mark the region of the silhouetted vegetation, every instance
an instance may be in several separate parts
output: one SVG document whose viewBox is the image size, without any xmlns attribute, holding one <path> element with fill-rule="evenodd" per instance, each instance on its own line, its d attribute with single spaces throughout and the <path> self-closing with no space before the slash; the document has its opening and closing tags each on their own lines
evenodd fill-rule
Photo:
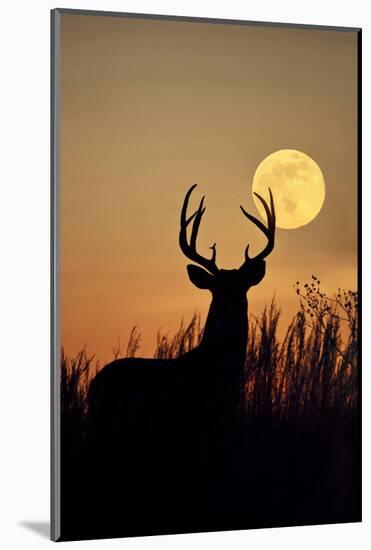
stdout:
<svg viewBox="0 0 371 550">
<path fill-rule="evenodd" d="M 357 410 L 357 375 L 358 343 L 357 292 L 340 290 L 333 299 L 320 290 L 319 281 L 314 278 L 315 282 L 304 285 L 303 292 L 297 282 L 296 289 L 301 298 L 300 310 L 292 321 L 282 342 L 277 341 L 277 328 L 280 312 L 274 300 L 258 319 L 250 319 L 245 372 L 245 412 L 249 422 L 257 422 L 262 418 L 275 422 L 290 419 L 297 424 L 308 423 L 328 422 L 333 416 L 347 418 Z M 74 358 L 68 358 L 62 348 L 61 365 L 61 404 L 62 424 L 69 433 L 83 433 L 87 409 L 86 397 L 89 383 L 99 369 L 99 363 L 89 356 L 85 348 Z M 173 335 L 158 333 L 156 348 L 152 357 L 164 359 L 175 359 L 199 345 L 203 331 L 200 315 L 195 313 L 187 326 L 182 322 L 178 331 Z M 141 336 L 135 326 L 130 334 L 126 354 L 122 353 L 119 345 L 113 348 L 113 358 L 126 357 L 135 357 L 140 347 Z"/>
<path fill-rule="evenodd" d="M 281 342 L 276 338 L 280 312 L 274 300 L 258 318 L 250 318 L 244 380 L 241 400 L 243 413 L 243 442 L 241 454 L 234 464 L 236 481 L 243 492 L 235 506 L 228 504 L 237 520 L 219 528 L 236 528 L 360 520 L 360 463 L 358 399 L 358 297 L 356 292 L 340 290 L 332 297 L 321 290 L 320 282 L 314 275 L 309 283 L 294 285 L 301 305 Z M 62 350 L 61 365 L 61 413 L 62 435 L 62 473 L 65 483 L 66 507 L 70 507 L 75 494 L 86 491 L 90 478 L 82 479 L 90 458 L 84 446 L 87 424 L 87 389 L 100 365 L 83 349 L 74 359 L 68 358 Z M 200 316 L 195 313 L 188 325 L 183 322 L 175 335 L 158 333 L 154 358 L 174 359 L 199 345 L 203 331 Z M 140 347 L 140 334 L 135 326 L 130 335 L 125 357 L 135 357 Z M 114 358 L 122 357 L 119 343 L 113 350 Z M 104 504 L 95 502 L 96 515 Z M 239 516 L 247 519 L 240 525 Z M 83 499 L 80 506 L 87 506 Z"/>
</svg>

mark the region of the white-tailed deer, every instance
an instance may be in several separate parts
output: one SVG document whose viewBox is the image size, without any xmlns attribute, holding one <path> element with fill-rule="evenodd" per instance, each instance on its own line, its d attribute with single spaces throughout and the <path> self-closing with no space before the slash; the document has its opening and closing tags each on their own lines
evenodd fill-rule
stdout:
<svg viewBox="0 0 371 550">
<path fill-rule="evenodd" d="M 167 434 L 170 429 L 195 431 L 195 426 L 202 427 L 203 432 L 224 423 L 227 430 L 239 407 L 240 385 L 244 369 L 248 328 L 246 294 L 250 287 L 259 283 L 265 275 L 265 258 L 273 250 L 275 235 L 275 214 L 272 194 L 270 190 L 270 208 L 260 195 L 256 194 L 266 212 L 267 226 L 250 214 L 241 206 L 242 213 L 263 232 L 268 241 L 263 251 L 253 258 L 249 257 L 247 245 L 243 264 L 237 269 L 230 270 L 218 269 L 216 262 L 216 245 L 211 246 L 212 254 L 210 259 L 203 257 L 197 250 L 196 244 L 198 232 L 205 209 L 203 197 L 196 211 L 187 218 L 187 210 L 190 197 L 196 185 L 192 185 L 186 194 L 180 216 L 179 245 L 185 256 L 197 264 L 187 265 L 188 277 L 197 288 L 210 290 L 212 298 L 200 346 L 175 359 L 152 359 L 128 358 L 115 360 L 103 368 L 91 382 L 89 395 L 90 422 L 93 430 L 107 441 L 120 437 L 125 433 L 138 434 L 145 430 L 149 436 L 153 432 L 158 440 L 159 426 Z M 192 224 L 191 234 L 188 240 L 187 227 Z"/>
</svg>

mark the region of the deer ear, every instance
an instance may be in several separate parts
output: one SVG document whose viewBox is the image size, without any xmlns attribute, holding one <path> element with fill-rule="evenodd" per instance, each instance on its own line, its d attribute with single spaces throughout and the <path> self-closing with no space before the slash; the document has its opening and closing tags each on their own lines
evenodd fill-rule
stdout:
<svg viewBox="0 0 371 550">
<path fill-rule="evenodd" d="M 195 265 L 189 264 L 187 268 L 188 275 L 192 283 L 197 287 L 201 289 L 207 289 L 211 290 L 213 283 L 213 276 L 201 267 Z"/>
</svg>

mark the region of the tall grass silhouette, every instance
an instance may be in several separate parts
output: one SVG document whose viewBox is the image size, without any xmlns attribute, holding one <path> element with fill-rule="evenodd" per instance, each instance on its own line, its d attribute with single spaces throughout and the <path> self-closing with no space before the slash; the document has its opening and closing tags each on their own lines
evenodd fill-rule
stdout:
<svg viewBox="0 0 371 550">
<path fill-rule="evenodd" d="M 319 279 L 312 275 L 311 281 L 302 285 L 298 282 L 293 286 L 299 300 L 298 311 L 289 325 L 283 339 L 279 342 L 277 332 L 281 312 L 274 298 L 258 317 L 250 317 L 243 386 L 241 392 L 242 431 L 245 447 L 237 475 L 241 486 L 246 486 L 246 514 L 251 516 L 251 526 L 265 526 L 346 521 L 357 521 L 360 517 L 360 468 L 358 382 L 358 292 L 339 289 L 335 296 L 328 296 L 321 288 Z M 90 382 L 100 368 L 98 361 L 89 355 L 84 347 L 74 358 L 68 358 L 62 349 L 61 359 L 61 409 L 62 457 L 68 457 L 63 476 L 72 500 L 85 466 L 80 462 L 90 460 L 83 452 L 88 420 L 87 395 Z M 200 315 L 195 313 L 187 325 L 183 320 L 177 332 L 173 335 L 159 331 L 153 357 L 163 359 L 176 358 L 199 345 L 203 331 Z M 140 349 L 141 335 L 135 326 L 130 335 L 126 351 L 123 355 L 119 343 L 112 349 L 113 357 L 135 357 Z"/>
<path fill-rule="evenodd" d="M 358 297 L 355 291 L 339 290 L 333 298 L 326 295 L 321 289 L 319 280 L 313 276 L 313 282 L 304 284 L 303 291 L 297 282 L 295 288 L 300 298 L 300 309 L 288 327 L 282 342 L 277 341 L 277 333 L 280 311 L 274 299 L 263 311 L 259 318 L 250 318 L 245 368 L 245 382 L 243 396 L 245 417 L 249 423 L 259 426 L 262 419 L 273 424 L 289 421 L 296 425 L 325 423 L 334 420 L 345 420 L 357 412 L 358 392 L 357 388 L 358 364 Z M 72 437 L 79 437 L 84 433 L 87 408 L 87 394 L 89 383 L 100 368 L 98 361 L 83 348 L 74 358 L 67 357 L 63 349 L 61 355 L 61 419 L 63 430 Z M 153 357 L 164 359 L 176 358 L 199 345 L 203 331 L 200 314 L 195 313 L 187 325 L 182 321 L 177 332 L 173 335 L 159 331 Z M 135 357 L 140 347 L 141 335 L 135 326 L 130 334 L 125 355 L 121 352 L 120 344 L 112 348 L 113 358 L 124 357 Z"/>
</svg>

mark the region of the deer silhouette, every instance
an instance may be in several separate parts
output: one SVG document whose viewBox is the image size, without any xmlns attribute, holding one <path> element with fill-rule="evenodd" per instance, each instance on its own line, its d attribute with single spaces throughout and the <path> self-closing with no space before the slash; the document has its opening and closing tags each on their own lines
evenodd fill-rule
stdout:
<svg viewBox="0 0 371 550">
<path fill-rule="evenodd" d="M 227 270 L 218 268 L 216 262 L 216 244 L 212 246 L 211 258 L 204 257 L 197 250 L 197 236 L 205 209 L 203 196 L 196 211 L 188 217 L 187 213 L 190 197 L 197 185 L 193 185 L 186 193 L 180 216 L 179 244 L 184 255 L 194 263 L 187 266 L 188 277 L 197 288 L 210 290 L 212 298 L 203 333 L 199 346 L 175 359 L 124 358 L 115 360 L 100 370 L 92 381 L 88 392 L 90 437 L 94 444 L 94 453 L 106 462 L 105 472 L 110 472 L 112 483 L 117 484 L 125 463 L 128 475 L 124 490 L 130 495 L 131 513 L 136 509 L 133 503 L 137 497 L 137 506 L 143 516 L 143 499 L 138 497 L 138 483 L 146 493 L 146 503 L 150 492 L 157 495 L 146 517 L 153 517 L 153 510 L 159 506 L 158 495 L 171 494 L 165 501 L 175 501 L 178 494 L 187 495 L 194 512 L 196 508 L 193 492 L 209 479 L 207 494 L 210 500 L 212 479 L 220 478 L 220 469 L 226 454 L 230 456 L 241 415 L 241 391 L 245 364 L 248 329 L 247 304 L 247 291 L 262 280 L 265 274 L 265 259 L 273 249 L 275 237 L 275 214 L 273 198 L 270 190 L 270 207 L 260 195 L 256 194 L 266 212 L 267 226 L 240 206 L 242 213 L 263 232 L 268 241 L 264 249 L 253 258 L 249 258 L 249 246 L 246 247 L 244 262 L 238 269 Z M 192 230 L 189 238 L 186 230 L 190 225 Z M 167 516 L 172 510 L 167 505 Z M 107 489 L 101 487 L 101 495 Z"/>
<path fill-rule="evenodd" d="M 270 207 L 260 195 L 255 193 L 265 209 L 267 220 L 267 226 L 240 206 L 242 213 L 263 232 L 268 241 L 263 251 L 253 258 L 249 258 L 249 244 L 246 248 L 244 263 L 237 269 L 227 270 L 218 268 L 216 262 L 216 245 L 211 246 L 212 254 L 209 260 L 197 251 L 196 243 L 199 229 L 205 209 L 203 196 L 197 210 L 187 218 L 187 212 L 190 196 L 197 185 L 193 185 L 186 194 L 180 216 L 179 244 L 184 255 L 195 263 L 187 265 L 188 277 L 197 288 L 210 290 L 212 299 L 200 345 L 196 348 L 175 359 L 152 359 L 132 358 L 118 359 L 105 366 L 95 377 L 90 385 L 89 398 L 90 423 L 108 440 L 131 428 L 136 431 L 162 410 L 167 421 L 175 415 L 179 423 L 179 411 L 183 406 L 187 412 L 187 424 L 189 424 L 189 402 L 199 418 L 194 419 L 197 424 L 205 414 L 206 403 L 215 425 L 217 416 L 225 421 L 238 411 L 240 385 L 244 369 L 248 331 L 247 308 L 247 291 L 262 280 L 265 274 L 265 259 L 274 248 L 275 232 L 275 214 L 273 198 L 270 188 Z M 191 234 L 188 240 L 187 229 L 192 223 Z"/>
</svg>

